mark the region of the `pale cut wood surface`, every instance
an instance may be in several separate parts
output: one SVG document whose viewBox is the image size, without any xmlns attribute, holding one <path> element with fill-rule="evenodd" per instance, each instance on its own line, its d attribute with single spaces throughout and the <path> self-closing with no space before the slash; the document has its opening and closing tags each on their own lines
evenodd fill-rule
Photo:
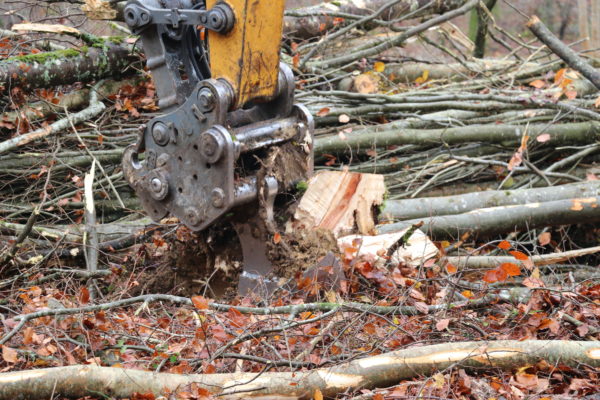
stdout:
<svg viewBox="0 0 600 400">
<path fill-rule="evenodd" d="M 382 205 L 385 189 L 383 175 L 354 173 L 346 171 L 322 171 L 310 179 L 308 188 L 301 200 L 295 214 L 294 227 L 308 229 L 317 228 L 331 231 L 337 236 L 344 233 L 356 232 L 355 225 L 361 234 L 371 234 L 375 225 L 372 211 L 374 206 Z"/>
</svg>

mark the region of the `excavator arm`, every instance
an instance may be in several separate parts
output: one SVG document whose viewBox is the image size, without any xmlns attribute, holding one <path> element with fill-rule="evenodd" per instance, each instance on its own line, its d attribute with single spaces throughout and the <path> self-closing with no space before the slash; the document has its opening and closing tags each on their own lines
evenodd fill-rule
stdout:
<svg viewBox="0 0 600 400">
<path fill-rule="evenodd" d="M 136 143 L 126 149 L 123 159 L 124 176 L 137 194 L 146 213 L 157 221 L 169 215 L 176 217 L 191 229 L 197 231 L 204 230 L 240 208 L 257 210 L 246 205 L 257 203 L 260 195 L 270 209 L 276 194 L 286 190 L 289 183 L 265 173 L 261 160 L 269 154 L 269 149 L 290 142 L 306 167 L 302 173 L 305 178 L 312 173 L 312 147 L 313 119 L 303 106 L 294 104 L 294 78 L 290 68 L 279 60 L 284 0 L 210 0 L 206 2 L 187 0 L 130 0 L 124 11 L 125 20 L 133 31 L 139 34 L 158 95 L 161 114 L 148 122 Z M 268 239 L 265 228 L 256 233 L 256 220 L 236 225 L 244 253 L 245 275 L 259 281 L 269 274 L 266 256 L 255 248 Z M 250 290 L 251 281 L 241 284 L 243 292 Z M 271 219 L 272 209 L 263 214 Z"/>
</svg>

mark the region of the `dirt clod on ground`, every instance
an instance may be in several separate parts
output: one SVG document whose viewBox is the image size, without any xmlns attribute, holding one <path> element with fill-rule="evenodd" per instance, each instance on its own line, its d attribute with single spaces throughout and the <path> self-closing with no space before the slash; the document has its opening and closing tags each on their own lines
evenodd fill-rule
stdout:
<svg viewBox="0 0 600 400">
<path fill-rule="evenodd" d="M 295 231 L 282 235 L 281 240 L 287 244 L 287 251 L 281 244 L 269 243 L 269 258 L 272 260 L 276 275 L 285 278 L 293 278 L 298 272 L 302 272 L 316 265 L 328 252 L 338 253 L 337 242 L 331 231 L 317 229 L 315 230 L 303 230 Z"/>
</svg>

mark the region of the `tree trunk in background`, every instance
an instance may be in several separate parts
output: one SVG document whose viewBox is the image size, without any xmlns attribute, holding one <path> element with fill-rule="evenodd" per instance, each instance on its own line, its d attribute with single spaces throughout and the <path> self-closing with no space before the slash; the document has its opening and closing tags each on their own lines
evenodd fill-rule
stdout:
<svg viewBox="0 0 600 400">
<path fill-rule="evenodd" d="M 597 50 L 592 54 L 596 57 L 600 57 L 600 50 L 598 50 L 600 47 L 600 0 L 592 0 L 591 21 L 591 48 Z"/>
<path fill-rule="evenodd" d="M 477 58 L 483 58 L 485 54 L 486 46 L 486 40 L 488 32 L 488 28 L 489 16 L 487 11 L 492 11 L 496 4 L 497 0 L 487 0 L 483 3 L 487 9 L 486 11 L 483 7 L 479 7 L 472 12 L 477 14 L 477 23 L 475 35 L 474 39 L 475 47 L 474 51 L 473 56 Z"/>
<path fill-rule="evenodd" d="M 596 51 L 589 54 L 595 57 L 600 57 L 600 45 L 600 19 L 600 0 L 578 0 L 578 21 L 580 36 L 581 39 L 587 39 L 582 41 L 582 46 L 584 50 L 589 50 L 596 49 Z"/>
</svg>

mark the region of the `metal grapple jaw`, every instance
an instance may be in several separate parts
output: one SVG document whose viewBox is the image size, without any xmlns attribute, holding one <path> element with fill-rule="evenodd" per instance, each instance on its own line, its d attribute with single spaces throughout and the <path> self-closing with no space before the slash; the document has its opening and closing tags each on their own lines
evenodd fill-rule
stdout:
<svg viewBox="0 0 600 400">
<path fill-rule="evenodd" d="M 282 66 L 282 90 L 275 99 L 243 110 L 229 111 L 232 99 L 231 90 L 226 82 L 210 79 L 200 82 L 183 105 L 171 113 L 152 119 L 147 125 L 136 144 L 127 147 L 123 159 L 123 169 L 125 178 L 138 195 L 146 213 L 155 220 L 159 220 L 170 214 L 195 231 L 204 230 L 234 208 L 257 200 L 259 187 L 266 183 L 257 181 L 258 168 L 253 168 L 250 155 L 258 155 L 270 147 L 293 142 L 306 163 L 309 174 L 312 163 L 312 142 L 313 120 L 307 110 L 302 105 L 292 105 L 293 81 L 285 81 L 291 78 L 286 66 Z M 269 178 L 268 187 L 279 186 L 276 179 Z M 246 162 L 238 163 L 244 157 Z M 287 189 L 280 186 L 279 191 Z M 145 160 L 141 161 L 143 152 Z"/>
<path fill-rule="evenodd" d="M 294 104 L 294 78 L 290 67 L 279 62 L 284 0 L 129 0 L 124 11 L 125 20 L 140 39 L 159 99 L 158 106 L 164 114 L 151 120 L 142 131 L 136 144 L 126 148 L 122 164 L 125 178 L 137 194 L 146 213 L 157 221 L 171 214 L 194 231 L 204 230 L 230 214 L 242 217 L 231 220 L 241 242 L 245 268 L 239 279 L 239 292 L 248 293 L 257 285 L 271 289 L 276 285 L 267 276 L 271 269 L 265 246 L 273 226 L 273 201 L 276 194 L 286 190 L 292 183 L 289 174 L 272 172 L 288 168 L 294 170 L 293 179 L 306 179 L 312 172 L 313 120 L 305 107 Z M 279 161 L 276 146 L 282 146 L 293 167 L 272 164 Z M 248 207 L 250 203 L 259 204 L 263 209 Z"/>
</svg>

